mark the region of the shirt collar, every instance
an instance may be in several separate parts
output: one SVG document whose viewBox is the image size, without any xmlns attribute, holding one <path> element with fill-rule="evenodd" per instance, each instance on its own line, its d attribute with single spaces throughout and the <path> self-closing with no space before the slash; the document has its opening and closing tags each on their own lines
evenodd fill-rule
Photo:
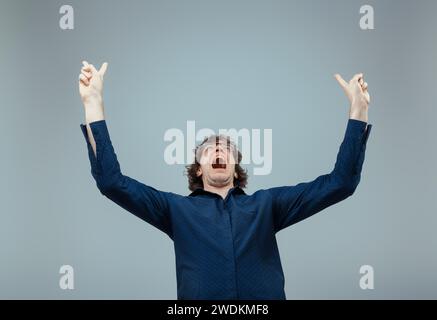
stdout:
<svg viewBox="0 0 437 320">
<path fill-rule="evenodd" d="M 221 196 L 217 194 L 212 192 L 207 191 L 200 187 L 198 188 L 197 188 L 188 196 L 194 196 L 203 194 L 208 195 L 212 195 Z M 234 194 L 232 193 L 239 194 L 246 194 L 244 190 L 238 186 L 235 186 L 229 190 L 228 194 Z"/>
</svg>

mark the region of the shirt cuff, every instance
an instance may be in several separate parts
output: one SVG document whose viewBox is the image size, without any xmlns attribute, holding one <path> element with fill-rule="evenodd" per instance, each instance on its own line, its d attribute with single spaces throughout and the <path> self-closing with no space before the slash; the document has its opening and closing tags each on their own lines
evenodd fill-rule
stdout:
<svg viewBox="0 0 437 320">
<path fill-rule="evenodd" d="M 109 138 L 109 134 L 105 120 L 98 120 L 100 121 L 91 122 L 90 125 L 91 130 L 96 144 L 99 142 L 106 142 Z M 82 124 L 81 123 L 81 128 L 85 135 L 85 137 L 88 141 L 88 137 L 86 129 L 86 125 Z"/>
<path fill-rule="evenodd" d="M 372 124 L 368 124 L 367 122 L 359 120 L 353 119 L 349 119 L 348 122 L 345 135 L 346 138 L 351 138 L 353 139 L 358 138 L 362 138 L 362 143 L 366 144 L 370 133 L 372 128 Z"/>
<path fill-rule="evenodd" d="M 98 120 L 100 121 L 91 122 L 90 125 L 91 131 L 93 135 L 94 139 L 96 143 L 96 155 L 95 155 L 89 140 L 87 129 L 85 124 L 80 124 L 80 127 L 85 139 L 87 144 L 88 152 L 89 157 L 93 171 L 93 172 L 97 173 L 99 172 L 98 167 L 98 159 L 101 159 L 100 153 L 104 148 L 105 144 L 109 141 L 109 133 L 106 124 L 105 120 Z"/>
</svg>

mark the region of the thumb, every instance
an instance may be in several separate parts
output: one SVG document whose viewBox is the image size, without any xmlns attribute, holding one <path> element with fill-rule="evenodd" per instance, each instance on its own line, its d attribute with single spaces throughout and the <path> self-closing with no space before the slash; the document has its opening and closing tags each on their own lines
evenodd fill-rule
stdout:
<svg viewBox="0 0 437 320">
<path fill-rule="evenodd" d="M 348 84 L 339 74 L 335 74 L 334 76 L 337 81 L 343 89 L 347 89 L 346 88 Z"/>
<path fill-rule="evenodd" d="M 99 72 L 101 76 L 105 76 L 104 75 L 106 72 L 108 65 L 108 63 L 106 62 L 104 63 L 103 63 L 99 71 L 97 72 Z"/>
</svg>

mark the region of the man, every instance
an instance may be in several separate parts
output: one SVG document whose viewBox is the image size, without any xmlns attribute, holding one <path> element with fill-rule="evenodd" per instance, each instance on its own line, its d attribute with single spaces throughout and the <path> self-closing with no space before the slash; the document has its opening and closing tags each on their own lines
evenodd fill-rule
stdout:
<svg viewBox="0 0 437 320">
<path fill-rule="evenodd" d="M 371 126 L 367 125 L 369 98 L 367 83 L 363 81 L 363 74 L 357 74 L 348 83 L 339 75 L 334 75 L 351 103 L 346 132 L 338 154 L 335 166 L 331 173 L 319 176 L 315 180 L 291 186 L 277 187 L 258 191 L 251 195 L 246 195 L 242 188 L 246 186 L 246 175 L 240 166 L 241 154 L 226 136 L 214 136 L 205 140 L 196 150 L 196 162 L 188 167 L 189 187 L 193 191 L 188 197 L 157 190 L 122 174 L 109 135 L 105 121 L 102 95 L 103 79 L 107 66 L 105 62 L 99 70 L 84 60 L 79 79 L 79 90 L 85 109 L 85 125 L 81 125 L 87 144 L 92 174 L 101 193 L 125 209 L 166 233 L 174 242 L 176 261 L 178 299 L 285 299 L 284 280 L 275 234 L 279 231 L 316 213 L 352 195 L 360 180 L 366 145 Z"/>
</svg>

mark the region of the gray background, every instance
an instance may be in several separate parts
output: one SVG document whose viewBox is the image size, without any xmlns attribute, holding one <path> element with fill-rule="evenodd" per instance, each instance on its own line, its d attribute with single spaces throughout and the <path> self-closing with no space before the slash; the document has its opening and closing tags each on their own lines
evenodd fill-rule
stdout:
<svg viewBox="0 0 437 320">
<path fill-rule="evenodd" d="M 0 272 L 0 298 L 85 299 L 93 298 L 176 299 L 175 261 L 172 242 L 167 236 L 101 196 L 91 176 L 85 143 L 79 126 L 84 117 L 77 84 L 82 58 L 97 65 L 109 61 L 104 93 L 107 120 L 113 142 L 124 173 L 162 190 L 188 194 L 183 165 L 169 166 L 163 161 L 165 131 L 170 128 L 185 130 L 186 120 L 195 120 L 197 128 L 273 128 L 273 172 L 267 176 L 250 176 L 248 191 L 311 180 L 332 170 L 348 117 L 348 101 L 332 75 L 338 72 L 348 79 L 356 72 L 364 72 L 372 98 L 369 121 L 374 127 L 368 142 L 361 183 L 352 197 L 278 234 L 288 299 L 321 298 L 383 299 L 388 298 L 437 298 L 436 170 L 437 156 L 435 139 L 437 47 L 437 1 L 290 1 L 204 1 L 2 1 L 0 9 L 0 79 L 1 131 Z M 359 7 L 369 3 L 375 8 L 375 31 L 364 31 L 359 28 Z M 68 3 L 75 8 L 75 30 L 64 31 L 59 28 L 59 7 Z M 375 290 L 361 290 L 359 286 L 359 267 L 365 264 L 373 265 L 375 272 Z M 59 289 L 59 267 L 65 264 L 73 265 L 75 272 L 75 290 Z"/>
</svg>

